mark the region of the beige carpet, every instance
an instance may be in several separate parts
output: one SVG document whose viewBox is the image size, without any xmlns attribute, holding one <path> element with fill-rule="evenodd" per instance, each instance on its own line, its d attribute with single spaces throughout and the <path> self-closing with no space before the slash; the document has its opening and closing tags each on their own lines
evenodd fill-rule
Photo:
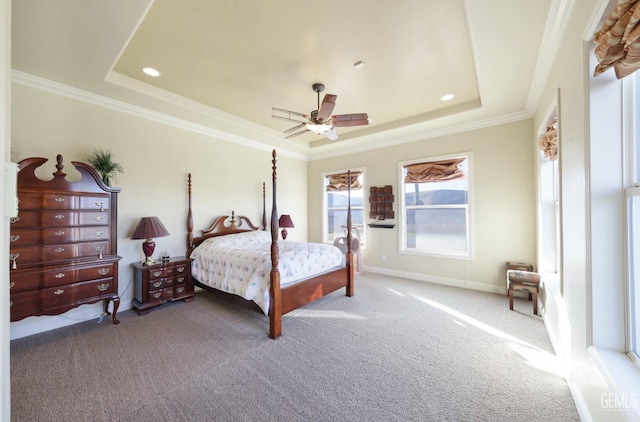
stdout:
<svg viewBox="0 0 640 422">
<path fill-rule="evenodd" d="M 202 291 L 192 303 L 169 303 L 140 318 L 133 310 L 120 313 L 121 325 L 90 321 L 11 342 L 12 421 L 448 421 L 579 421 L 578 415 L 565 380 L 555 372 L 558 368 L 542 319 L 531 314 L 531 302 L 516 298 L 514 311 L 509 311 L 507 297 L 372 274 L 359 274 L 356 279 L 356 296 L 347 298 L 342 290 L 283 317 L 283 336 L 275 341 L 268 338 L 268 318 L 251 310 L 232 306 Z"/>
</svg>

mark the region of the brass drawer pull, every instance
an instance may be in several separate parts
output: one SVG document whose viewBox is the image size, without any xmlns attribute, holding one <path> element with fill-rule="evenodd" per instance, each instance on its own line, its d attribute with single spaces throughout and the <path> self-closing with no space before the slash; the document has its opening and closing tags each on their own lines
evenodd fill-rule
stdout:
<svg viewBox="0 0 640 422">
<path fill-rule="evenodd" d="M 59 273 L 55 275 L 56 276 L 54 277 L 59 279 L 65 277 L 65 274 L 63 273 Z"/>
<path fill-rule="evenodd" d="M 180 272 L 181 273 L 185 271 L 185 267 L 183 266 L 179 267 L 176 268 L 177 272 Z"/>
<path fill-rule="evenodd" d="M 64 219 L 65 217 L 65 215 L 63 214 L 56 214 L 55 217 L 57 219 Z"/>
<path fill-rule="evenodd" d="M 161 275 L 162 273 L 162 271 L 154 271 L 153 274 L 154 277 L 157 277 Z"/>
<path fill-rule="evenodd" d="M 17 269 L 17 260 L 20 255 L 17 253 L 13 254 L 10 254 L 10 260 L 12 260 L 12 269 Z"/>
<path fill-rule="evenodd" d="M 62 295 L 60 294 L 64 293 L 64 290 L 63 289 L 59 289 L 55 291 L 54 294 L 57 295 Z"/>
<path fill-rule="evenodd" d="M 97 237 L 102 237 L 100 236 L 104 235 L 105 232 L 103 231 L 97 231 L 93 233 L 95 234 L 94 235 Z"/>
<path fill-rule="evenodd" d="M 97 246 L 93 248 L 95 249 L 94 250 L 99 253 L 99 259 L 103 259 L 103 255 L 102 253 L 104 249 L 104 247 L 102 246 Z"/>
<path fill-rule="evenodd" d="M 61 197 L 57 197 L 59 198 L 55 198 L 54 201 L 60 203 L 65 202 L 65 198 Z"/>
<path fill-rule="evenodd" d="M 10 282 L 10 290 L 13 286 L 14 288 L 15 282 Z"/>
<path fill-rule="evenodd" d="M 177 277 L 176 280 L 179 284 L 180 283 L 184 282 L 185 278 L 184 276 L 180 276 L 182 277 Z"/>
<path fill-rule="evenodd" d="M 157 287 L 156 288 L 161 286 L 162 285 L 162 281 L 157 281 L 159 282 L 154 282 L 153 285 L 153 287 Z"/>
<path fill-rule="evenodd" d="M 13 217 L 10 219 L 10 223 L 12 224 L 17 222 L 21 220 L 20 219 L 19 217 Z"/>
<path fill-rule="evenodd" d="M 104 211 L 104 202 L 102 201 L 94 201 L 95 205 L 100 207 L 100 211 Z"/>
<path fill-rule="evenodd" d="M 184 287 L 181 287 L 177 288 L 177 293 L 183 293 L 185 289 Z"/>
<path fill-rule="evenodd" d="M 63 252 L 65 249 L 62 247 L 58 247 L 54 249 L 54 252 L 59 253 Z"/>
<path fill-rule="evenodd" d="M 160 292 L 156 292 L 158 293 L 154 293 L 152 296 L 157 299 L 158 298 L 160 297 L 162 293 Z"/>
<path fill-rule="evenodd" d="M 101 292 L 106 291 L 109 287 L 109 283 L 105 283 L 97 285 L 97 289 Z"/>
<path fill-rule="evenodd" d="M 10 301 L 10 309 L 12 307 L 14 303 L 12 302 L 14 301 Z"/>
<path fill-rule="evenodd" d="M 54 232 L 54 235 L 59 236 L 61 236 L 65 234 L 65 232 L 61 230 L 57 230 L 59 231 Z"/>
<path fill-rule="evenodd" d="M 11 235 L 10 238 L 10 242 L 14 242 L 20 239 L 20 236 L 18 235 Z"/>
<path fill-rule="evenodd" d="M 99 222 L 103 220 L 105 218 L 101 216 L 95 216 L 94 219 L 94 221 Z"/>
<path fill-rule="evenodd" d="M 103 276 L 109 273 L 110 272 L 110 268 L 101 268 L 97 270 L 98 274 Z"/>
</svg>

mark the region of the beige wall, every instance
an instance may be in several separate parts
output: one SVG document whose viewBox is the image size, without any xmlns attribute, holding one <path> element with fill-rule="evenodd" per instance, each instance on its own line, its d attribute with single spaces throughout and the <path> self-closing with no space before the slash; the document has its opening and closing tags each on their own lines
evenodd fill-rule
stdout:
<svg viewBox="0 0 640 422">
<path fill-rule="evenodd" d="M 425 257 L 399 253 L 398 229 L 367 229 L 367 246 L 362 259 L 366 270 L 502 293 L 506 292 L 504 276 L 504 262 L 509 260 L 535 262 L 536 241 L 535 236 L 536 197 L 534 175 L 535 140 L 532 135 L 532 123 L 530 119 L 517 122 L 365 152 L 309 162 L 309 221 L 321 221 L 322 197 L 321 173 L 330 171 L 363 166 L 366 170 L 366 187 L 392 185 L 396 194 L 395 211 L 400 214 L 397 196 L 400 192 L 398 178 L 398 161 L 463 152 L 472 152 L 472 207 L 474 260 L 463 260 Z M 322 239 L 321 224 L 310 226 L 309 240 L 318 241 Z M 384 253 L 386 260 L 381 260 Z"/>
<path fill-rule="evenodd" d="M 118 217 L 118 252 L 121 256 L 119 289 L 121 296 L 120 310 L 129 309 L 133 293 L 131 263 L 142 259 L 141 241 L 129 239 L 140 217 L 157 215 L 172 235 L 157 239 L 156 254 L 165 251 L 172 255 L 184 255 L 186 238 L 187 192 L 187 173 L 192 172 L 194 223 L 195 231 L 205 229 L 215 216 L 235 213 L 247 216 L 258 225 L 262 215 L 262 183 L 267 182 L 267 213 L 271 208 L 271 150 L 240 145 L 120 111 L 18 84 L 13 84 L 11 159 L 16 162 L 27 157 L 36 156 L 50 158 L 45 175 L 53 173 L 56 154 L 63 155 L 68 178 L 74 174 L 70 161 L 85 161 L 93 148 L 109 149 L 125 170 L 115 185 L 120 187 Z M 297 227 L 290 231 L 292 239 L 306 240 L 307 220 L 306 161 L 281 154 L 278 158 L 278 201 L 280 213 L 290 213 Z M 99 316 L 100 305 L 85 305 L 60 317 L 33 317 L 11 324 L 11 336 L 15 337 Z"/>
</svg>

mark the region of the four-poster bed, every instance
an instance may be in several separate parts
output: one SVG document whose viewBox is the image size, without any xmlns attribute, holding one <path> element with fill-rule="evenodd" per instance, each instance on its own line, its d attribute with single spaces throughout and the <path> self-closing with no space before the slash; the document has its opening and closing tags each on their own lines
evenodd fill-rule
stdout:
<svg viewBox="0 0 640 422">
<path fill-rule="evenodd" d="M 272 151 L 272 207 L 270 225 L 270 237 L 266 230 L 265 189 L 263 183 L 263 205 L 262 230 L 253 224 L 247 217 L 233 215 L 217 217 L 210 227 L 202 231 L 202 236 L 193 237 L 192 189 L 191 174 L 188 174 L 187 256 L 194 258 L 192 269 L 194 284 L 206 290 L 222 290 L 258 304 L 270 320 L 269 336 L 274 339 L 282 334 L 282 315 L 345 287 L 347 296 L 354 295 L 354 275 L 351 228 L 350 190 L 347 211 L 347 250 L 345 254 L 332 245 L 296 242 L 278 242 L 278 216 L 276 196 L 277 167 L 276 150 Z M 227 261 L 227 256 L 242 256 L 240 263 Z M 260 284 L 264 284 L 264 292 L 258 288 Z M 240 280 L 241 286 L 231 283 Z M 269 264 L 264 264 L 265 254 Z M 297 261 L 302 267 L 295 267 Z M 296 257 L 289 253 L 297 253 Z"/>
</svg>

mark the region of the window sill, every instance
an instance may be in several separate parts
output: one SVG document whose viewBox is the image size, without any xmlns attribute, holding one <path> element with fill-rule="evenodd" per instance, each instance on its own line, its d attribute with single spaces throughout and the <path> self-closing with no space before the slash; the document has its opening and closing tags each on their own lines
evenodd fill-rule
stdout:
<svg viewBox="0 0 640 422">
<path fill-rule="evenodd" d="M 607 384 L 611 388 L 611 393 L 602 393 L 600 403 L 603 409 L 615 411 L 621 411 L 634 420 L 640 419 L 640 370 L 625 353 L 610 350 L 593 346 L 588 348 L 589 354 Z"/>
</svg>

